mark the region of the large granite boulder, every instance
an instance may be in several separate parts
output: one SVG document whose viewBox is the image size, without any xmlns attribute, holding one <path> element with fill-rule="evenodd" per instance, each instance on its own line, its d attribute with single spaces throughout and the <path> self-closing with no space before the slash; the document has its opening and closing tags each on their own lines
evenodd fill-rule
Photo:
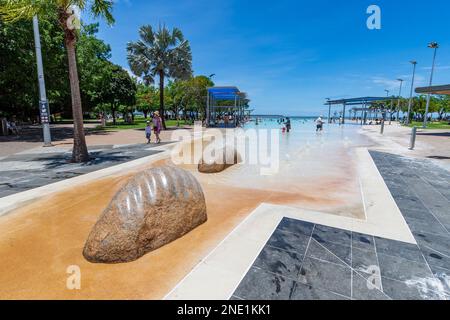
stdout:
<svg viewBox="0 0 450 320">
<path fill-rule="evenodd" d="M 83 251 L 84 257 L 90 262 L 113 263 L 127 262 L 135 260 L 147 253 L 160 247 L 182 236 L 206 221 L 207 219 L 205 199 L 201 186 L 192 174 L 180 168 L 166 166 L 149 169 L 136 175 L 123 187 L 119 190 L 94 226 L 88 238 Z"/>
<path fill-rule="evenodd" d="M 230 167 L 241 162 L 241 157 L 238 151 L 234 147 L 230 146 L 226 146 L 215 150 L 214 156 L 206 162 L 203 156 L 198 165 L 198 171 L 202 173 L 217 173 L 221 172 Z"/>
</svg>

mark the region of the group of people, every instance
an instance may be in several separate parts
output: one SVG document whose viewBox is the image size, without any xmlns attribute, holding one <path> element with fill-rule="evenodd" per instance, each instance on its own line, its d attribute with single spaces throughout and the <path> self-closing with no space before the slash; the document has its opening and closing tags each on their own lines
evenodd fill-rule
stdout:
<svg viewBox="0 0 450 320">
<path fill-rule="evenodd" d="M 227 128 L 231 125 L 230 124 L 234 125 L 234 119 L 232 114 L 231 113 L 229 114 L 225 114 L 222 116 L 218 116 L 216 119 L 215 124 L 221 126 L 225 126 L 223 127 Z"/>
<path fill-rule="evenodd" d="M 16 126 L 16 122 L 14 119 L 10 121 L 4 119 L 0 124 L 0 128 L 5 125 L 5 129 L 4 134 L 9 135 L 19 135 L 19 129 L 17 125 Z M 1 135 L 1 131 L 0 133 Z"/>
<path fill-rule="evenodd" d="M 155 143 L 159 144 L 161 141 L 160 137 L 160 133 L 162 129 L 162 120 L 160 115 L 158 111 L 155 111 L 153 114 L 152 121 L 147 121 L 146 124 L 145 131 L 147 142 L 147 144 L 151 143 L 151 140 L 152 130 L 155 135 Z"/>
<path fill-rule="evenodd" d="M 284 118 L 286 119 L 279 119 L 276 121 L 280 124 L 284 124 L 284 126 L 282 128 L 282 132 L 285 133 L 289 133 L 291 129 L 291 121 L 289 117 Z M 316 128 L 316 132 L 323 131 L 323 128 L 324 122 L 322 118 L 324 117 L 320 116 L 315 120 Z"/>
</svg>

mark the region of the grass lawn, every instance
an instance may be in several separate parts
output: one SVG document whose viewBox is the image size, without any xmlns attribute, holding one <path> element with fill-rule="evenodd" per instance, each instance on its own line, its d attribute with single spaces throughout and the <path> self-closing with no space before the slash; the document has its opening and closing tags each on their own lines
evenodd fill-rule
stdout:
<svg viewBox="0 0 450 320">
<path fill-rule="evenodd" d="M 446 121 L 436 121 L 434 122 L 428 122 L 427 125 L 427 129 L 450 129 L 450 124 Z M 423 122 L 415 122 L 415 121 L 410 124 L 407 126 L 411 127 L 415 126 L 419 128 L 421 128 L 423 124 Z"/>
<path fill-rule="evenodd" d="M 111 124 L 113 123 L 108 123 L 105 127 L 97 126 L 97 129 L 102 130 L 108 131 L 115 130 L 141 129 L 144 129 L 146 125 L 146 121 L 150 120 L 142 117 L 135 117 L 135 120 L 133 124 L 130 124 L 126 123 L 121 119 L 117 119 L 116 121 L 116 125 Z M 169 127 L 174 127 L 176 126 L 178 121 L 176 120 L 166 120 L 166 126 Z M 179 121 L 180 126 L 186 125 L 190 124 L 186 121 L 182 120 Z"/>
</svg>

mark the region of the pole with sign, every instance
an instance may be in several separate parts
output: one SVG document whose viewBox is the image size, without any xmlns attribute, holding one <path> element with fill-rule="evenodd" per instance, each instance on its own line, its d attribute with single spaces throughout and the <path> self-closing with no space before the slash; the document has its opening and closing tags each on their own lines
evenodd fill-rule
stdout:
<svg viewBox="0 0 450 320">
<path fill-rule="evenodd" d="M 39 109 L 41 121 L 43 128 L 44 147 L 52 146 L 51 142 L 50 125 L 50 114 L 49 107 L 46 95 L 43 66 L 42 59 L 40 39 L 38 20 L 37 16 L 33 16 L 33 24 L 35 45 L 37 65 L 39 88 L 40 98 L 39 105 Z"/>
</svg>

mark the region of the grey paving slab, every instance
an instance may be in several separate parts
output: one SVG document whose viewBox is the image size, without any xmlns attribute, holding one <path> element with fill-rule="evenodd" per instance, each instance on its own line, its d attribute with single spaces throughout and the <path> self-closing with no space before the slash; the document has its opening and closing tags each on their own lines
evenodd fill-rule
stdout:
<svg viewBox="0 0 450 320">
<path fill-rule="evenodd" d="M 278 248 L 284 250 L 304 255 L 305 254 L 310 237 L 306 236 L 302 234 L 297 234 L 280 230 L 281 229 L 277 229 L 270 238 L 267 245 Z"/>
<path fill-rule="evenodd" d="M 433 275 L 425 261 L 421 263 L 415 262 L 398 257 L 378 253 L 378 258 L 380 270 L 382 276 L 397 280 L 404 281 L 408 280 L 430 278 L 434 278 Z"/>
<path fill-rule="evenodd" d="M 320 243 L 334 243 L 349 246 L 351 245 L 351 233 L 350 231 L 334 228 L 320 225 L 316 225 L 313 232 L 312 237 Z"/>
<path fill-rule="evenodd" d="M 303 258 L 303 255 L 279 249 L 269 246 L 265 246 L 262 251 L 259 255 L 253 265 L 267 271 L 281 275 L 294 280 L 297 280 Z"/>
<path fill-rule="evenodd" d="M 395 198 L 399 196 L 408 197 L 408 196 L 412 196 L 415 194 L 414 193 L 408 186 L 404 186 L 400 183 L 398 184 L 394 184 L 389 181 L 389 185 L 389 190 L 393 197 Z M 384 180 L 387 182 L 388 182 L 388 181 Z"/>
<path fill-rule="evenodd" d="M 373 277 L 370 281 L 363 277 L 359 274 L 353 271 L 352 280 L 352 299 L 357 300 L 391 300 L 389 296 L 388 296 L 382 291 L 381 284 L 381 277 Z"/>
<path fill-rule="evenodd" d="M 382 238 L 320 225 L 314 225 L 311 237 L 305 236 L 311 229 L 311 225 L 294 219 L 282 221 L 234 293 L 235 299 L 296 299 L 300 300 L 339 299 L 369 300 L 402 299 L 448 299 L 449 271 L 437 264 L 430 264 L 424 257 L 424 252 L 416 245 Z M 303 250 L 306 243 L 307 249 L 305 256 L 298 252 Z M 285 248 L 271 247 L 271 243 Z M 427 239 L 430 243 L 439 239 Z"/>
<path fill-rule="evenodd" d="M 287 218 L 283 218 L 278 227 L 279 230 L 291 232 L 297 234 L 302 234 L 309 237 L 312 233 L 312 232 L 314 225 L 315 224 L 303 221 L 297 221 L 293 219 Z"/>
<path fill-rule="evenodd" d="M 401 211 L 407 222 L 407 218 L 411 218 L 428 221 L 431 219 L 434 219 L 434 217 L 428 209 L 420 209 L 422 210 L 415 208 L 401 208 Z"/>
<path fill-rule="evenodd" d="M 155 154 L 161 151 L 151 150 L 151 146 L 144 144 L 136 144 L 115 148 L 111 145 L 95 146 L 90 148 L 90 154 L 91 158 L 88 162 L 79 164 L 70 162 L 71 156 L 71 152 L 63 152 L 23 154 L 13 155 L 0 160 L 0 197 L 3 197 L 31 189 L 67 179 L 98 170 L 147 156 Z"/>
<path fill-rule="evenodd" d="M 431 269 L 432 271 L 436 267 L 445 269 L 450 270 L 450 257 L 432 248 L 430 245 L 421 243 L 420 247 L 422 252 L 425 258 Z"/>
<path fill-rule="evenodd" d="M 426 212 L 428 210 L 422 202 L 417 196 L 411 195 L 400 195 L 396 197 L 394 197 L 394 199 L 401 211 L 405 209 L 409 209 Z"/>
<path fill-rule="evenodd" d="M 434 250 L 444 256 L 450 257 L 450 236 L 446 236 L 437 234 L 432 234 L 426 233 L 428 234 L 418 234 L 416 238 L 416 240 L 418 244 L 421 248 L 425 246 L 430 248 Z"/>
<path fill-rule="evenodd" d="M 371 276 L 375 268 L 378 268 L 378 258 L 374 249 L 370 251 L 353 247 L 352 250 L 352 260 L 351 262 L 352 268 L 361 273 L 364 273 L 365 276 Z"/>
<path fill-rule="evenodd" d="M 407 223 L 411 231 L 416 234 L 436 234 L 446 236 L 450 236 L 450 234 L 447 230 L 434 216 L 430 215 L 427 219 L 417 219 L 412 217 L 408 217 Z"/>
<path fill-rule="evenodd" d="M 450 270 L 445 269 L 443 268 L 430 266 L 434 275 L 440 282 L 442 286 L 439 291 L 444 291 L 448 294 L 450 294 Z"/>
<path fill-rule="evenodd" d="M 448 182 L 440 180 L 431 180 L 431 181 L 427 179 L 427 182 L 436 189 L 437 193 L 438 192 L 442 195 L 449 201 L 450 201 L 450 189 L 448 185 Z"/>
<path fill-rule="evenodd" d="M 373 236 L 355 232 L 352 232 L 352 247 L 355 248 L 364 249 L 370 251 L 375 251 L 375 245 Z"/>
<path fill-rule="evenodd" d="M 382 278 L 383 290 L 387 295 L 393 299 L 398 300 L 445 300 L 449 298 L 445 293 L 433 291 L 424 284 L 417 283 L 411 282 L 399 281 L 383 277 Z"/>
<path fill-rule="evenodd" d="M 420 185 L 412 186 L 411 189 L 419 196 L 417 196 L 427 209 L 429 209 L 432 213 L 437 214 L 442 214 L 443 217 L 450 217 L 450 202 L 440 193 L 435 190 L 432 186 L 427 183 L 424 183 Z"/>
<path fill-rule="evenodd" d="M 439 253 L 433 250 L 428 247 L 424 246 L 425 247 L 421 247 L 421 249 L 427 262 L 432 270 L 437 267 L 442 268 L 446 268 L 444 269 L 450 270 L 450 258 Z"/>
<path fill-rule="evenodd" d="M 306 285 L 309 285 L 316 288 L 331 291 L 343 295 L 347 297 L 351 297 L 351 268 L 342 266 L 308 257 L 306 257 L 303 263 L 299 276 L 299 282 Z"/>
<path fill-rule="evenodd" d="M 344 266 L 351 266 L 351 247 L 333 243 L 326 242 L 322 243 L 317 242 L 315 239 L 312 239 L 305 256 L 309 257 L 330 262 Z"/>
<path fill-rule="evenodd" d="M 296 282 L 290 279 L 287 279 L 280 275 L 269 273 L 261 269 L 254 267 L 252 267 L 241 282 L 233 295 L 240 297 L 247 300 L 289 300 L 296 287 Z"/>
<path fill-rule="evenodd" d="M 319 289 L 312 286 L 306 285 L 300 284 L 302 283 L 297 283 L 296 287 L 291 297 L 291 300 L 350 300 L 350 298 L 331 292 L 331 291 Z"/>
<path fill-rule="evenodd" d="M 422 253 L 417 245 L 378 237 L 375 237 L 375 241 L 376 249 L 378 254 L 383 254 L 398 257 L 423 264 L 424 260 Z"/>
</svg>

